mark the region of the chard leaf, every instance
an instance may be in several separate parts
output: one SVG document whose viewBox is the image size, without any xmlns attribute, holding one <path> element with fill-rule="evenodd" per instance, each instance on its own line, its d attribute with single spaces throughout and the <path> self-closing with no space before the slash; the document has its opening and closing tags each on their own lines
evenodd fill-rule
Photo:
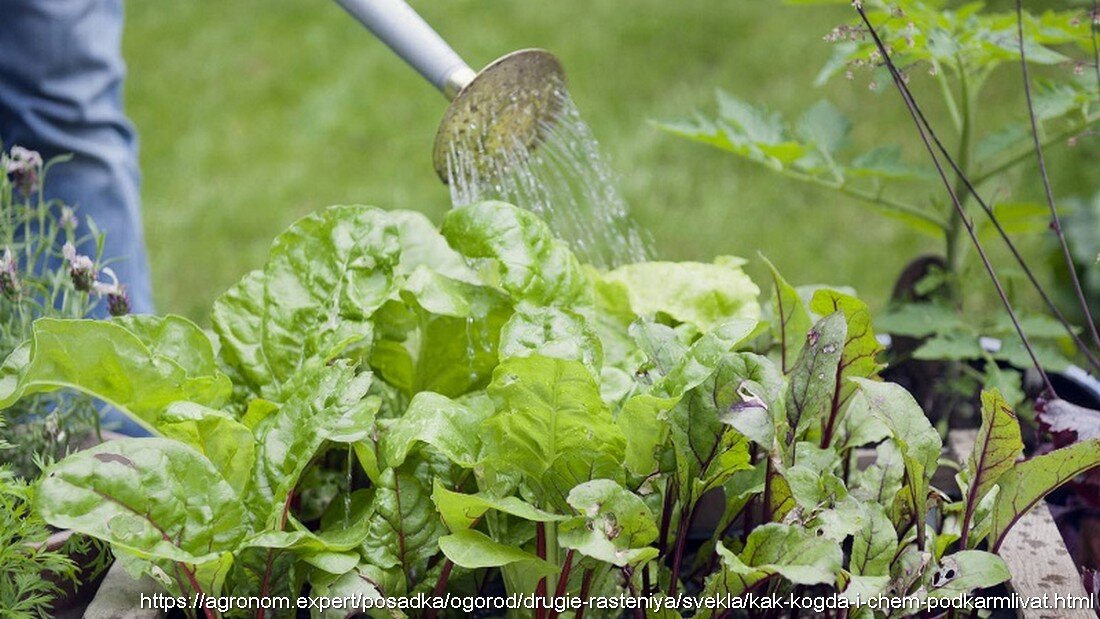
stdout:
<svg viewBox="0 0 1100 619">
<path fill-rule="evenodd" d="M 616 471 L 621 477 L 625 446 L 625 438 L 601 399 L 596 381 L 581 362 L 538 356 L 509 358 L 499 364 L 488 392 L 498 403 L 497 412 L 487 421 L 485 441 L 490 469 L 506 472 L 518 471 L 538 497 L 540 506 L 565 507 L 567 492 L 576 484 L 598 476 L 597 471 Z"/>
<path fill-rule="evenodd" d="M 210 461 L 192 448 L 173 440 L 158 438 L 114 440 L 72 455 L 47 469 L 36 486 L 35 509 L 53 526 L 72 530 L 107 541 L 142 558 L 158 558 L 193 566 L 221 562 L 223 554 L 233 552 L 249 529 L 249 518 L 236 492 Z"/>
<path fill-rule="evenodd" d="M 503 202 L 483 202 L 449 210 L 444 220 L 441 232 L 450 245 L 467 257 L 492 261 L 498 271 L 499 285 L 516 298 L 542 306 L 574 306 L 578 304 L 587 304 L 590 300 L 587 278 L 579 262 L 564 242 L 555 238 L 547 225 L 534 214 Z"/>
<path fill-rule="evenodd" d="M 515 497 L 493 497 L 487 494 L 466 494 L 450 491 L 436 480 L 431 497 L 444 522 L 452 532 L 470 528 L 488 511 L 492 510 L 515 516 L 521 519 L 533 522 L 551 522 L 567 520 L 567 517 L 543 511 Z"/>
<path fill-rule="evenodd" d="M 281 517 L 285 502 L 309 463 L 326 442 L 355 443 L 369 436 L 374 426 L 374 417 L 379 405 L 378 398 L 365 396 L 371 380 L 370 373 L 357 375 L 349 362 L 341 361 L 333 364 L 305 370 L 290 390 L 288 399 L 257 431 L 260 447 L 257 467 L 255 490 L 259 500 L 251 502 L 264 512 L 268 524 L 275 524 Z"/>
<path fill-rule="evenodd" d="M 664 446 L 669 431 L 665 419 L 668 411 L 678 402 L 680 398 L 663 398 L 648 394 L 639 394 L 628 399 L 619 413 L 616 422 L 625 440 L 625 462 L 628 469 L 636 475 L 648 475 L 656 469 L 659 452 Z"/>
<path fill-rule="evenodd" d="M 9 407 L 23 396 L 66 388 L 74 389 L 103 400 L 154 432 L 161 414 L 172 401 L 187 400 L 216 407 L 225 402 L 231 391 L 229 379 L 215 368 L 212 345 L 199 328 L 182 317 L 170 316 L 165 318 L 145 318 L 123 322 L 83 320 L 38 319 L 33 325 L 30 341 L 11 353 L 0 368 L 0 409 Z M 137 326 L 137 333 L 128 329 L 126 325 Z"/>
<path fill-rule="evenodd" d="M 830 410 L 838 387 L 837 374 L 843 353 L 847 327 L 844 314 L 838 311 L 821 319 L 808 333 L 806 343 L 790 375 L 786 412 L 787 436 L 786 443 L 791 446 L 815 423 L 823 418 Z M 790 454 L 796 453 L 792 447 Z"/>
<path fill-rule="evenodd" d="M 445 556 L 456 565 L 469 569 L 476 569 L 492 567 L 514 566 L 533 574 L 538 578 L 549 576 L 558 572 L 559 567 L 517 547 L 497 542 L 481 532 L 469 528 L 440 538 L 439 545 Z"/>
<path fill-rule="evenodd" d="M 999 488 L 991 518 L 990 547 L 994 552 L 999 548 L 1010 528 L 1025 514 L 1049 493 L 1078 476 L 1100 465 L 1100 439 L 1091 439 L 1017 463 L 997 481 Z"/>
<path fill-rule="evenodd" d="M 719 325 L 734 319 L 759 320 L 760 309 L 757 300 L 759 289 L 743 271 L 740 260 L 721 256 L 712 264 L 693 262 L 652 262 L 633 264 L 620 267 L 603 275 L 603 280 L 606 284 L 619 286 L 625 291 L 634 315 L 651 318 L 664 315 L 680 323 L 690 324 L 701 332 L 706 332 Z"/>
<path fill-rule="evenodd" d="M 865 525 L 856 532 L 853 539 L 849 569 L 855 576 L 889 576 L 890 567 L 898 547 L 897 534 L 892 523 L 881 505 L 874 503 L 864 503 L 863 507 L 866 517 Z"/>
<path fill-rule="evenodd" d="M 775 288 L 772 304 L 775 319 L 771 325 L 781 346 L 781 368 L 785 374 L 791 371 L 806 341 L 806 335 L 813 326 L 808 309 L 796 289 L 785 280 L 771 262 L 764 259 L 771 272 Z"/>
<path fill-rule="evenodd" d="M 535 354 L 542 356 L 582 362 L 595 377 L 599 377 L 603 361 L 602 344 L 596 332 L 580 314 L 567 309 L 552 307 L 536 307 L 522 306 L 505 324 L 500 334 L 500 348 L 499 353 L 501 358 L 528 356 Z"/>
<path fill-rule="evenodd" d="M 387 213 L 371 207 L 357 206 L 335 206 L 299 220 L 275 239 L 264 269 L 264 296 L 261 334 L 264 356 L 276 382 L 286 381 L 309 359 L 330 360 L 351 345 L 369 341 L 372 331 L 369 317 L 391 295 L 394 285 L 394 269 L 400 257 L 399 229 Z"/>
<path fill-rule="evenodd" d="M 791 525 L 771 523 L 756 527 L 750 534 L 742 551 L 736 555 L 719 542 L 716 549 L 719 554 L 721 569 L 706 579 L 704 595 L 714 596 L 725 595 L 740 596 L 756 583 L 773 575 L 778 575 L 792 583 L 804 585 L 833 584 L 842 566 L 842 554 L 840 546 L 834 541 L 816 536 L 808 530 Z"/>
<path fill-rule="evenodd" d="M 399 418 L 379 421 L 381 435 L 379 450 L 386 466 L 396 468 L 402 465 L 415 444 L 422 443 L 430 445 L 450 461 L 465 468 L 471 468 L 479 462 L 481 446 L 480 425 L 493 410 L 480 407 L 468 407 L 459 402 L 433 392 L 420 392 L 415 395 L 403 415 Z"/>
<path fill-rule="evenodd" d="M 824 427 L 823 445 L 830 443 L 841 419 L 843 410 L 856 390 L 856 386 L 849 379 L 853 377 L 874 378 L 884 366 L 876 361 L 876 356 L 882 351 L 882 347 L 875 338 L 870 313 L 865 303 L 853 296 L 829 289 L 822 289 L 815 292 L 810 304 L 810 309 L 821 316 L 841 311 L 847 324 L 842 354 L 837 368 L 835 392 L 829 410 L 829 416 Z"/>
<path fill-rule="evenodd" d="M 226 413 L 190 402 L 180 402 L 172 403 L 161 418 L 160 428 L 165 437 L 172 438 L 194 448 L 207 458 L 240 496 L 244 496 L 252 479 L 256 458 L 257 446 L 251 429 L 234 419 Z"/>
<path fill-rule="evenodd" d="M 904 463 L 909 491 L 908 503 L 915 517 L 923 519 L 930 480 L 937 467 L 942 444 L 940 437 L 910 393 L 899 385 L 853 377 L 859 388 L 856 398 L 865 398 L 869 411 L 890 430 L 893 442 L 897 445 Z M 923 529 L 918 529 L 919 533 L 923 534 Z"/>
<path fill-rule="evenodd" d="M 434 510 L 427 484 L 412 473 L 388 469 L 383 471 L 374 495 L 370 528 L 362 547 L 363 555 L 369 563 L 383 569 L 400 568 L 410 582 L 418 580 L 428 559 L 438 552 L 438 539 L 447 532 Z"/>
<path fill-rule="evenodd" d="M 619 567 L 643 563 L 656 557 L 658 552 L 656 548 L 649 546 L 657 537 L 658 532 L 653 513 L 640 497 L 632 493 L 613 480 L 600 479 L 590 481 L 575 487 L 569 492 L 568 503 L 582 516 L 560 525 L 558 535 L 559 542 L 563 547 L 575 549 L 582 554 Z"/>
<path fill-rule="evenodd" d="M 252 393 L 270 399 L 279 399 L 279 386 L 265 354 L 262 338 L 263 323 L 264 275 L 262 270 L 256 270 L 249 273 L 219 297 L 214 303 L 211 315 L 211 323 L 219 338 L 220 345 L 219 354 L 225 365 L 236 374 L 234 382 L 246 385 Z"/>
<path fill-rule="evenodd" d="M 981 395 L 981 408 L 982 422 L 975 441 L 975 446 L 968 459 L 965 480 L 964 526 L 971 524 L 978 506 L 989 491 L 993 489 L 1001 477 L 1012 469 L 1015 463 L 1023 454 L 1023 445 L 1019 423 L 1015 413 L 997 390 L 984 390 Z"/>
</svg>

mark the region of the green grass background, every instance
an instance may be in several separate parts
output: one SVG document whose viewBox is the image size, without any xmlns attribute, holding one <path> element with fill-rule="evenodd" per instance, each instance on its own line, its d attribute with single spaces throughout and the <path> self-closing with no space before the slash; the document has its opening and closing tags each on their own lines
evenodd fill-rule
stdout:
<svg viewBox="0 0 1100 619">
<path fill-rule="evenodd" d="M 130 67 L 126 105 L 141 134 L 145 223 L 159 311 L 181 313 L 203 321 L 213 299 L 248 270 L 261 265 L 272 238 L 295 219 L 332 203 L 360 203 L 419 210 L 437 221 L 450 203 L 431 166 L 432 140 L 446 101 L 330 0 L 147 0 L 129 3 L 124 50 Z M 662 258 L 706 260 L 717 254 L 766 255 L 795 283 L 850 284 L 877 307 L 885 300 L 896 274 L 916 252 L 939 250 L 937 243 L 844 197 L 784 179 L 724 153 L 665 134 L 649 122 L 685 117 L 695 109 L 712 110 L 716 86 L 793 115 L 824 97 L 857 118 L 856 146 L 901 140 L 913 161 L 922 153 L 899 100 L 890 90 L 879 96 L 868 91 L 865 79 L 814 88 L 809 84 L 831 50 L 821 36 L 852 16 L 848 7 L 789 7 L 773 0 L 553 0 L 422 0 L 412 3 L 475 68 L 517 47 L 544 47 L 561 56 L 574 97 L 620 177 L 621 189 L 639 221 L 653 233 Z M 1015 71 L 998 72 L 981 117 L 985 129 L 1022 113 Z M 1081 183 L 1079 170 L 1056 166 L 1056 175 L 1073 187 Z M 932 105 L 933 115 L 947 128 L 946 118 Z M 764 282 L 758 259 L 751 272 Z M 930 103 L 935 91 L 923 88 Z"/>
</svg>

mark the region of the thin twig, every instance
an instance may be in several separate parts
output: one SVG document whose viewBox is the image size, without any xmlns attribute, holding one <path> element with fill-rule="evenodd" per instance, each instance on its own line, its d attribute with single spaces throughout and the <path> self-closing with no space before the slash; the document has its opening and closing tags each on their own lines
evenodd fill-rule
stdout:
<svg viewBox="0 0 1100 619">
<path fill-rule="evenodd" d="M 871 23 L 861 3 L 856 3 L 855 7 L 871 35 L 912 118 L 917 127 L 920 136 L 959 216 L 978 253 L 1015 328 L 1037 371 L 1040 375 L 1047 389 L 1054 391 L 1049 378 L 1039 362 L 1030 341 L 1024 332 L 1000 281 L 976 233 L 973 223 L 966 215 L 962 205 L 950 182 L 924 126 L 920 122 L 919 108 L 904 84 L 904 80 L 888 54 L 884 44 Z"/>
<path fill-rule="evenodd" d="M 1023 16 L 1022 0 L 1017 0 L 1016 6 L 1017 18 L 1017 30 L 1019 41 L 1020 60 L 1025 97 L 1035 150 L 1045 194 L 1051 217 L 1051 226 L 1057 236 L 1076 295 L 1094 343 L 1100 350 L 1100 334 L 1094 321 L 1082 288 L 1058 214 L 1054 197 L 1039 136 L 1039 130 L 1031 94 L 1030 79 L 1024 41 Z"/>
</svg>

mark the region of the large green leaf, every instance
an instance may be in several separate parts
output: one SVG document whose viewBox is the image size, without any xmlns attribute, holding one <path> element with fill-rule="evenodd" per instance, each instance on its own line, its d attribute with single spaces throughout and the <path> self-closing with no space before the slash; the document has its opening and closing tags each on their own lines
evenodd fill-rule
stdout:
<svg viewBox="0 0 1100 619">
<path fill-rule="evenodd" d="M 279 387 L 263 349 L 264 275 L 262 270 L 256 270 L 249 273 L 215 300 L 211 314 L 211 322 L 221 344 L 219 354 L 225 363 L 236 374 L 235 382 L 246 385 L 253 394 L 275 400 L 279 399 Z"/>
<path fill-rule="evenodd" d="M 658 530 L 653 513 L 641 498 L 612 480 L 600 479 L 590 481 L 575 487 L 569 492 L 568 503 L 582 516 L 559 526 L 558 539 L 560 544 L 600 561 L 620 566 L 643 563 L 657 556 L 657 549 L 648 545 L 657 538 Z"/>
<path fill-rule="evenodd" d="M 970 550 L 964 550 L 941 558 L 937 569 L 932 572 L 929 582 L 914 594 L 918 599 L 922 597 L 946 599 L 952 599 L 967 595 L 976 590 L 989 588 L 1011 579 L 1011 574 L 1003 559 L 992 553 Z"/>
<path fill-rule="evenodd" d="M 181 401 L 171 404 L 161 418 L 159 427 L 165 437 L 172 438 L 194 448 L 204 455 L 225 478 L 240 496 L 244 496 L 252 480 L 255 465 L 257 446 L 251 429 L 232 418 L 229 414 L 194 403 Z"/>
<path fill-rule="evenodd" d="M 792 525 L 769 523 L 756 528 L 749 534 L 744 549 L 736 555 L 720 543 L 716 549 L 720 559 L 720 569 L 706 580 L 704 595 L 723 595 L 740 596 L 756 583 L 773 575 L 778 575 L 792 583 L 804 585 L 833 584 L 842 566 L 842 552 L 840 546 L 834 541 L 814 535 L 811 531 Z"/>
<path fill-rule="evenodd" d="M 605 283 L 619 286 L 625 291 L 634 315 L 646 317 L 664 315 L 676 321 L 689 324 L 704 332 L 722 323 L 739 318 L 755 320 L 759 318 L 760 310 L 757 300 L 759 289 L 743 271 L 739 259 L 720 257 L 712 264 L 693 262 L 652 262 L 627 265 L 602 275 Z"/>
<path fill-rule="evenodd" d="M 25 395 L 67 388 L 78 390 L 105 401 L 151 430 L 155 430 L 159 418 L 169 404 L 183 399 L 217 407 L 228 398 L 231 388 L 228 378 L 216 369 L 211 344 L 198 327 L 183 318 L 170 316 L 163 318 L 145 317 L 124 322 L 79 320 L 40 319 L 34 322 L 30 342 L 13 351 L 0 368 L 0 408 L 8 407 Z"/>
<path fill-rule="evenodd" d="M 451 245 L 467 257 L 491 261 L 497 270 L 497 283 L 514 297 L 543 306 L 574 306 L 578 303 L 587 303 L 590 297 L 586 276 L 580 264 L 564 242 L 555 238 L 546 224 L 532 213 L 502 202 L 484 202 L 453 209 L 447 213 L 441 231 Z"/>
<path fill-rule="evenodd" d="M 459 402 L 433 392 L 420 392 L 414 397 L 403 415 L 395 419 L 381 420 L 379 448 L 385 466 L 397 468 L 403 464 L 407 456 L 417 443 L 428 444 L 452 462 L 465 468 L 471 468 L 479 462 L 481 449 L 481 424 L 492 412 L 492 408 L 468 407 Z"/>
<path fill-rule="evenodd" d="M 1011 470 L 1018 459 L 1022 457 L 1024 448 L 1019 423 L 1015 413 L 997 390 L 984 390 L 981 395 L 981 407 L 982 422 L 978 432 L 973 450 L 968 457 L 963 487 L 965 492 L 964 521 L 969 524 L 980 503 L 995 486 L 1000 478 Z"/>
<path fill-rule="evenodd" d="M 862 505 L 867 516 L 865 525 L 856 532 L 853 538 L 849 570 L 853 574 L 861 576 L 888 576 L 898 545 L 897 534 L 883 507 L 876 503 L 866 503 Z"/>
<path fill-rule="evenodd" d="M 999 489 L 991 517 L 990 548 L 995 552 L 1000 546 L 1011 527 L 1049 493 L 1083 473 L 1100 465 L 1100 438 L 1078 443 L 1017 463 L 998 480 Z"/>
<path fill-rule="evenodd" d="M 626 440 L 602 401 L 594 378 L 581 362 L 538 356 L 507 358 L 496 370 L 489 391 L 498 404 L 498 411 L 486 424 L 487 432 L 484 438 L 489 458 L 488 466 L 497 471 L 521 473 L 529 487 L 538 494 L 539 505 L 563 507 L 569 490 L 578 483 L 600 476 L 596 472 L 617 470 L 620 477 Z"/>
<path fill-rule="evenodd" d="M 387 213 L 376 208 L 360 206 L 335 206 L 299 220 L 274 240 L 264 271 L 264 291 L 261 335 L 264 357 L 276 381 L 286 381 L 309 359 L 330 360 L 350 345 L 370 340 L 371 332 L 370 316 L 393 293 L 394 271 L 400 257 L 399 229 Z"/>
<path fill-rule="evenodd" d="M 193 565 L 222 561 L 222 554 L 233 552 L 249 529 L 249 517 L 237 493 L 210 461 L 190 447 L 169 439 L 116 439 L 73 455 L 48 468 L 36 486 L 35 508 L 53 526 L 77 531 L 109 542 L 141 557 L 158 558 Z"/>
<path fill-rule="evenodd" d="M 598 378 L 603 361 L 602 344 L 598 335 L 583 316 L 568 309 L 552 307 L 531 307 L 526 305 L 519 308 L 502 328 L 500 336 L 500 358 L 527 356 L 535 354 L 547 357 L 580 361 Z"/>
</svg>

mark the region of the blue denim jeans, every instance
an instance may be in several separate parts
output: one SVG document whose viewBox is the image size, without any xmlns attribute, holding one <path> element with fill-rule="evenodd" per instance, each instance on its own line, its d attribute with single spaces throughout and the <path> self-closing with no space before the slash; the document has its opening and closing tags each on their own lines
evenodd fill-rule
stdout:
<svg viewBox="0 0 1100 619">
<path fill-rule="evenodd" d="M 45 197 L 76 206 L 81 235 L 88 232 L 84 218 L 89 216 L 106 235 L 104 257 L 128 291 L 134 313 L 153 312 L 148 266 L 141 225 L 136 132 L 122 110 L 122 87 L 125 69 L 121 53 L 122 0 L 0 0 L 0 138 L 6 148 L 16 144 L 40 152 L 45 159 L 71 153 L 72 160 L 52 167 L 46 181 Z M 83 253 L 94 254 L 94 247 L 77 248 Z M 106 314 L 105 303 L 100 303 L 99 315 Z"/>
<path fill-rule="evenodd" d="M 6 149 L 15 144 L 40 152 L 45 159 L 71 153 L 72 160 L 52 167 L 46 180 L 45 197 L 77 207 L 80 237 L 89 232 L 84 218 L 89 216 L 106 235 L 103 257 L 127 289 L 133 313 L 153 312 L 148 267 L 140 217 L 139 176 L 135 130 L 123 113 L 122 88 L 125 69 L 121 53 L 122 0 L 0 0 L 0 137 Z M 135 436 L 148 433 L 116 411 L 108 410 L 104 417 L 105 425 Z M 94 245 L 78 248 L 81 253 L 94 254 Z M 106 315 L 106 303 L 100 303 L 97 314 Z"/>
</svg>

